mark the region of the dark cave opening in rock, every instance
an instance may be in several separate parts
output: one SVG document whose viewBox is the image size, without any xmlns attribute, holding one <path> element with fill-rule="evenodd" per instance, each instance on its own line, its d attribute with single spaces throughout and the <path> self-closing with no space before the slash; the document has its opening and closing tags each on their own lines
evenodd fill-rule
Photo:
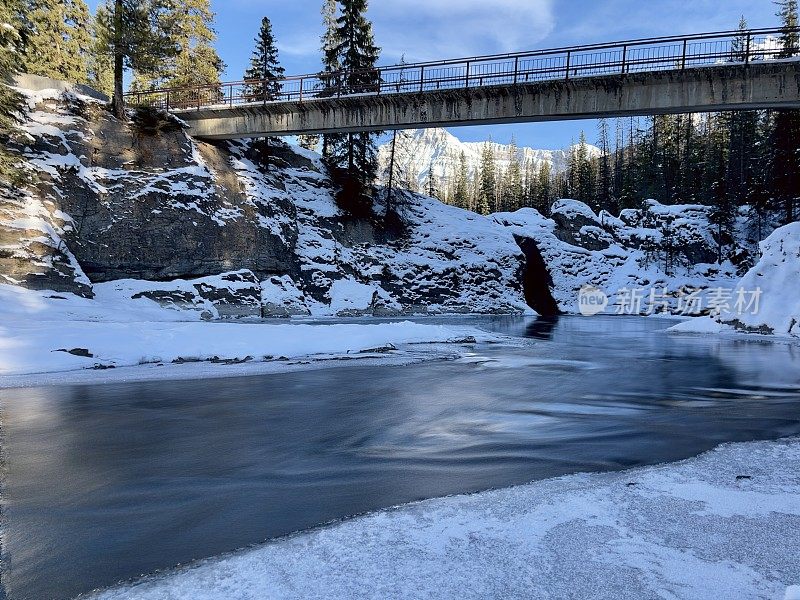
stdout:
<svg viewBox="0 0 800 600">
<path fill-rule="evenodd" d="M 526 258 L 526 262 L 522 276 L 523 288 L 526 301 L 529 306 L 542 316 L 553 316 L 563 314 L 551 293 L 553 284 L 552 279 L 536 243 L 533 239 L 515 236 L 516 241 Z"/>
</svg>

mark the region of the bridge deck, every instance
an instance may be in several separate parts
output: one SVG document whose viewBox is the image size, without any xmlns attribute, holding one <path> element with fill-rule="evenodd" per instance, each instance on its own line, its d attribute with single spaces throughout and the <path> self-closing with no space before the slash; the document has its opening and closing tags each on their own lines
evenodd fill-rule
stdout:
<svg viewBox="0 0 800 600">
<path fill-rule="evenodd" d="M 257 136 L 538 121 L 668 113 L 767 108 L 800 108 L 800 83 L 796 53 L 780 47 L 779 28 L 632 41 L 513 54 L 384 67 L 366 71 L 307 75 L 272 81 L 246 81 L 182 89 L 167 89 L 127 95 L 130 103 L 169 109 L 190 123 L 193 136 L 222 139 Z"/>
</svg>

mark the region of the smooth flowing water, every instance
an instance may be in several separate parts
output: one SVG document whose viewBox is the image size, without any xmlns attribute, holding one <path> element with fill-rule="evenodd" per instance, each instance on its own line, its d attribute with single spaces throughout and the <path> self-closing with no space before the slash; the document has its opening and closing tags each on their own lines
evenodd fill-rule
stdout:
<svg viewBox="0 0 800 600">
<path fill-rule="evenodd" d="M 666 335 L 670 322 L 643 319 L 566 317 L 554 320 L 501 317 L 454 320 L 526 339 L 522 348 L 482 345 L 468 359 L 389 367 L 350 367 L 230 379 L 60 386 L 1 391 L 6 501 L 3 528 L 3 584 L 10 599 L 64 598 L 141 574 L 235 549 L 354 514 L 426 498 L 489 489 L 574 472 L 618 469 L 691 457 L 722 442 L 773 438 L 800 434 L 800 345 Z"/>
</svg>

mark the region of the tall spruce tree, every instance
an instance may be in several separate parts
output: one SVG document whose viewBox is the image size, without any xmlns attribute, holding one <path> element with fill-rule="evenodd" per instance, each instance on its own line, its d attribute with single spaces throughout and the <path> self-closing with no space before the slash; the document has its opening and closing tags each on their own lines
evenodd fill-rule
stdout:
<svg viewBox="0 0 800 600">
<path fill-rule="evenodd" d="M 441 194 L 439 188 L 437 178 L 435 174 L 435 167 L 434 160 L 431 159 L 425 178 L 424 184 L 425 192 L 429 197 L 440 199 Z"/>
<path fill-rule="evenodd" d="M 28 0 L 26 17 L 28 22 L 29 33 L 25 49 L 25 57 L 26 69 L 29 73 L 71 82 L 84 84 L 89 83 L 88 67 L 92 45 L 92 19 L 87 6 L 84 0 Z"/>
<path fill-rule="evenodd" d="M 151 74 L 161 73 L 165 62 L 172 61 L 181 49 L 176 33 L 173 0 L 105 0 L 98 8 L 96 18 L 98 22 L 98 39 L 100 51 L 110 56 L 113 62 L 114 86 L 112 100 L 112 111 L 117 118 L 126 119 L 124 96 L 124 77 L 126 69 L 132 69 L 137 72 Z"/>
<path fill-rule="evenodd" d="M 22 178 L 17 157 L 11 154 L 7 149 L 9 139 L 13 134 L 18 123 L 20 115 L 24 105 L 22 96 L 8 86 L 5 82 L 19 72 L 22 67 L 23 35 L 21 23 L 22 8 L 20 0 L 6 0 L 0 3 L 0 180 L 14 183 Z"/>
<path fill-rule="evenodd" d="M 554 200 L 552 182 L 552 170 L 550 162 L 544 161 L 541 164 L 537 172 L 536 179 L 536 187 L 537 193 L 534 202 L 534 206 L 543 216 L 549 216 L 551 211 L 551 207 Z"/>
<path fill-rule="evenodd" d="M 600 208 L 614 214 L 618 211 L 614 198 L 613 183 L 612 178 L 610 138 L 608 121 L 602 118 L 598 123 L 598 141 L 601 152 L 599 160 L 599 171 L 597 191 L 597 201 Z"/>
<path fill-rule="evenodd" d="M 337 81 L 341 93 L 350 94 L 366 93 L 378 91 L 380 83 L 379 74 L 375 67 L 381 50 L 375 45 L 371 22 L 366 17 L 368 0 L 340 0 L 340 13 L 336 21 L 336 28 L 331 33 L 331 43 L 325 55 L 326 69 L 338 66 L 342 74 Z M 339 198 L 343 206 L 352 212 L 369 211 L 378 164 L 375 133 L 349 133 L 327 136 L 328 163 L 335 171 L 341 188 Z"/>
<path fill-rule="evenodd" d="M 775 113 L 773 133 L 771 142 L 773 151 L 772 170 L 772 184 L 776 203 L 783 208 L 784 220 L 787 224 L 796 219 L 795 209 L 800 202 L 800 110 L 780 110 Z M 798 24 L 798 0 L 781 0 L 777 3 L 780 8 L 778 15 L 783 22 L 783 32 L 781 38 L 781 58 L 790 58 L 800 54 L 800 35 L 797 30 Z"/>
<path fill-rule="evenodd" d="M 582 130 L 578 145 L 572 145 L 567 175 L 567 196 L 589 204 L 593 209 L 597 209 L 595 174 L 589 155 L 588 145 L 585 133 Z"/>
<path fill-rule="evenodd" d="M 249 82 L 245 88 L 247 96 L 253 101 L 272 101 L 278 99 L 282 90 L 282 85 L 280 80 L 285 74 L 284 68 L 280 65 L 278 53 L 270 19 L 264 16 L 261 26 L 255 40 L 255 47 L 252 54 L 249 67 L 244 74 L 244 79 Z"/>
<path fill-rule="evenodd" d="M 483 146 L 481 154 L 480 171 L 480 187 L 478 193 L 478 200 L 476 210 L 479 214 L 486 215 L 497 209 L 497 188 L 496 159 L 493 145 L 487 141 Z"/>
<path fill-rule="evenodd" d="M 164 82 L 167 87 L 177 88 L 218 84 L 226 66 L 214 47 L 216 32 L 213 27 L 215 15 L 211 9 L 211 0 L 175 0 L 172 10 L 174 27 L 173 38 L 177 43 L 179 50 L 168 69 L 168 74 Z"/>
<path fill-rule="evenodd" d="M 782 24 L 782 32 L 780 40 L 780 52 L 779 56 L 782 58 L 790 58 L 796 56 L 800 51 L 800 33 L 797 28 L 800 26 L 800 21 L 798 17 L 798 0 L 775 0 L 775 3 L 779 8 L 777 15 L 781 20 Z"/>
<path fill-rule="evenodd" d="M 100 37 L 100 26 L 97 19 L 92 19 L 92 25 L 90 45 L 87 55 L 87 64 L 88 84 L 93 88 L 111 97 L 114 89 L 114 65 L 113 56 L 108 53 Z"/>
<path fill-rule="evenodd" d="M 264 16 L 255 41 L 255 46 L 251 56 L 250 65 L 244 74 L 244 79 L 247 83 L 244 89 L 247 100 L 251 102 L 267 102 L 279 99 L 282 91 L 281 79 L 285 72 L 279 61 L 278 51 L 274 36 L 270 19 Z M 273 137 L 260 138 L 253 144 L 260 157 L 263 166 L 268 166 L 272 155 L 272 150 L 277 138 Z"/>
<path fill-rule="evenodd" d="M 730 146 L 728 139 L 728 132 L 724 126 L 724 117 L 720 115 L 710 115 L 705 122 L 706 134 L 705 183 L 703 187 L 706 194 L 706 203 L 711 206 L 710 223 L 715 226 L 718 248 L 718 262 L 722 262 L 724 258 L 723 250 L 732 240 L 732 232 L 736 216 L 736 207 L 727 189 L 727 183 L 728 153 Z"/>
<path fill-rule="evenodd" d="M 340 71 L 339 56 L 335 51 L 338 41 L 337 17 L 338 5 L 337 0 L 325 0 L 321 9 L 324 31 L 321 40 L 321 48 L 323 60 L 323 71 L 320 75 L 320 88 L 317 93 L 323 97 L 333 95 L 335 86 L 335 74 Z M 328 135 L 322 135 L 322 153 L 323 157 L 329 158 L 334 137 Z"/>
<path fill-rule="evenodd" d="M 748 23 L 744 15 L 742 15 L 739 22 L 738 28 L 739 34 L 732 40 L 732 53 L 734 61 L 739 62 L 746 62 L 748 49 L 747 44 L 748 34 L 747 36 L 748 27 Z"/>
<path fill-rule="evenodd" d="M 508 152 L 508 167 L 505 174 L 503 206 L 503 210 L 512 212 L 517 210 L 523 206 L 524 202 L 524 195 L 522 171 L 522 167 L 519 155 L 519 150 L 516 141 L 513 137 Z"/>
<path fill-rule="evenodd" d="M 177 49 L 177 53 L 166 60 L 154 72 L 136 71 L 131 87 L 132 90 L 144 91 L 162 87 L 178 89 L 212 86 L 203 93 L 212 101 L 222 94 L 214 87 L 219 84 L 225 65 L 214 48 L 216 33 L 213 26 L 215 15 L 211 9 L 210 0 L 165 0 L 167 7 L 162 18 L 169 25 L 171 41 Z M 184 92 L 173 92 L 170 99 L 176 103 L 193 101 L 196 97 L 197 91 L 188 90 Z"/>
<path fill-rule="evenodd" d="M 459 161 L 458 170 L 456 176 L 453 203 L 456 206 L 465 210 L 470 208 L 468 182 L 469 176 L 467 159 L 464 151 L 462 150 L 459 157 Z"/>
</svg>

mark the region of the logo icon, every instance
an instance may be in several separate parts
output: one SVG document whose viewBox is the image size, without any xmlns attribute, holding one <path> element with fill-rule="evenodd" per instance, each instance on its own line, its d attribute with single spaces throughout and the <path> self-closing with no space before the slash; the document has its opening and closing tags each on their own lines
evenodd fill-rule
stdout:
<svg viewBox="0 0 800 600">
<path fill-rule="evenodd" d="M 578 301 L 580 314 L 584 316 L 595 316 L 605 311 L 609 303 L 609 297 L 601 290 L 593 286 L 584 286 L 580 291 Z"/>
</svg>

